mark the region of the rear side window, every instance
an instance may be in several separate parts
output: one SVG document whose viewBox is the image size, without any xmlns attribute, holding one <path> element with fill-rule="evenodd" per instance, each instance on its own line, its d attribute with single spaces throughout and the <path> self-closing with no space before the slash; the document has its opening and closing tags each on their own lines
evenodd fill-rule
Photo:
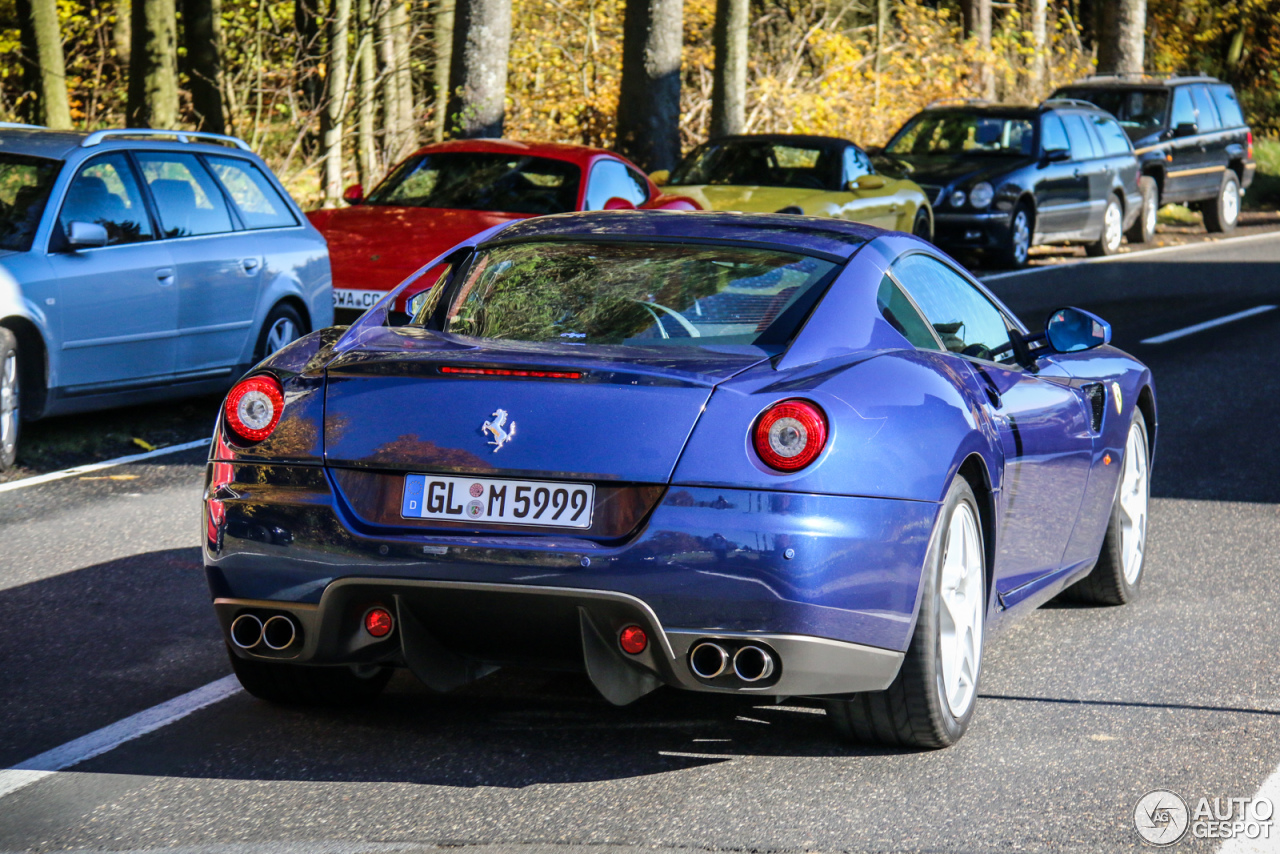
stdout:
<svg viewBox="0 0 1280 854">
<path fill-rule="evenodd" d="M 1048 113 L 1043 116 L 1041 122 L 1042 143 L 1041 147 L 1043 152 L 1065 150 L 1069 150 L 1070 146 L 1066 132 L 1061 119 L 1056 114 Z"/>
<path fill-rule="evenodd" d="M 109 245 L 125 244 L 153 239 L 151 223 L 143 202 L 142 194 L 126 157 L 122 152 L 96 158 L 83 166 L 69 187 L 58 218 L 63 230 L 67 234 L 71 222 L 95 223 L 103 226 L 107 232 Z"/>
<path fill-rule="evenodd" d="M 1095 115 L 1093 119 L 1094 130 L 1102 143 L 1105 154 L 1109 156 L 1122 155 L 1130 153 L 1131 147 L 1127 136 L 1118 124 L 1111 118 L 1105 116 Z"/>
<path fill-rule="evenodd" d="M 139 151 L 136 156 L 157 208 L 164 237 L 171 238 L 204 235 L 228 232 L 233 230 L 231 217 L 221 192 L 213 179 L 194 155 Z"/>
<path fill-rule="evenodd" d="M 1090 159 L 1100 155 L 1100 152 L 1096 151 L 1092 135 L 1082 115 L 1071 113 L 1063 115 L 1064 121 L 1069 139 L 1073 159 L 1082 160 Z"/>
<path fill-rule="evenodd" d="M 1198 113 L 1198 123 L 1200 132 L 1216 130 L 1222 127 L 1217 111 L 1209 94 L 1207 87 L 1203 86 L 1192 86 L 1192 90 L 1194 102 Z"/>
<path fill-rule="evenodd" d="M 214 174 L 235 205 L 245 226 L 250 229 L 261 229 L 293 226 L 297 223 L 287 204 L 268 180 L 253 163 L 236 158 L 209 156 L 207 160 Z"/>
<path fill-rule="evenodd" d="M 1235 93 L 1230 85 L 1217 85 L 1209 87 L 1224 127 L 1240 127 L 1246 124 Z"/>
<path fill-rule="evenodd" d="M 881 282 L 877 296 L 877 305 L 883 317 L 917 349 L 940 350 L 938 342 L 927 323 L 907 297 L 890 276 L 885 275 Z"/>
</svg>

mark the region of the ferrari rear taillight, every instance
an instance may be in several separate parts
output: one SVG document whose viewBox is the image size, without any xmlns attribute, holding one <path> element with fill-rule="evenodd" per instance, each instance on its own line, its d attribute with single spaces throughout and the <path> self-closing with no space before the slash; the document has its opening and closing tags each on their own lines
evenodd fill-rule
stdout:
<svg viewBox="0 0 1280 854">
<path fill-rule="evenodd" d="M 283 391 L 279 382 L 271 375 L 258 375 L 242 381 L 235 386 L 228 395 L 224 410 L 226 423 L 233 436 L 244 442 L 254 443 L 262 441 L 270 435 L 279 423 L 284 405 Z"/>
<path fill-rule="evenodd" d="M 817 405 L 805 400 L 793 399 L 777 403 L 761 415 L 756 423 L 753 434 L 753 444 L 757 454 L 764 463 L 775 470 L 786 472 L 798 471 L 812 463 L 821 453 L 827 441 L 827 421 L 824 413 Z"/>
</svg>

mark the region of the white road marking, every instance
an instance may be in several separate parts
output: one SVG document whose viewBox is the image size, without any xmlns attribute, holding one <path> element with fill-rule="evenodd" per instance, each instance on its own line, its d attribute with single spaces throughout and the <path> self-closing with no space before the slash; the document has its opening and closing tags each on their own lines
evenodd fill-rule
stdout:
<svg viewBox="0 0 1280 854">
<path fill-rule="evenodd" d="M 1238 243 L 1262 239 L 1280 237 L 1280 232 L 1268 232 L 1227 238 L 1219 238 L 1214 240 L 1138 250 L 1113 256 L 1086 258 L 1064 263 L 1033 267 L 979 276 L 979 280 L 985 282 L 1018 276 L 1029 275 L 1076 265 L 1112 262 L 1135 258 L 1144 258 L 1154 255 L 1196 248 L 1206 248 L 1226 243 Z"/>
<path fill-rule="evenodd" d="M 1219 854 L 1275 854 L 1280 844 L 1280 822 L 1273 822 L 1269 838 L 1249 839 L 1242 835 L 1225 841 L 1219 850 Z M 1280 766 L 1268 777 L 1253 798 L 1253 801 L 1266 797 L 1280 813 Z"/>
<path fill-rule="evenodd" d="M 202 439 L 194 441 L 166 447 L 143 453 L 121 457 L 106 461 L 80 466 L 0 484 L 0 493 L 89 473 L 116 466 L 137 462 L 164 455 L 197 448 L 209 444 L 210 439 Z"/>
<path fill-rule="evenodd" d="M 235 676 L 229 675 L 211 683 L 119 721 L 8 768 L 0 771 L 0 799 L 62 770 L 107 752 L 129 741 L 156 730 L 237 693 L 242 690 Z"/>
<path fill-rule="evenodd" d="M 1142 344 L 1161 344 L 1209 329 L 1277 309 L 1276 305 L 1262 305 L 1242 311 L 1148 338 L 1141 341 Z"/>
</svg>

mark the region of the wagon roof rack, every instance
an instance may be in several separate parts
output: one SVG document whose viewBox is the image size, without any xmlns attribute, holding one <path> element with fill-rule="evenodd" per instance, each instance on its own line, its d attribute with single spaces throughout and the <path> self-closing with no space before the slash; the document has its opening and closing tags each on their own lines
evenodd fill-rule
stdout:
<svg viewBox="0 0 1280 854">
<path fill-rule="evenodd" d="M 1084 99 L 1074 98 L 1051 98 L 1042 102 L 1041 107 L 1062 106 L 1069 106 L 1084 107 L 1092 109 L 1099 109 L 1097 105 Z"/>
<path fill-rule="evenodd" d="M 38 125 L 16 122 L 0 122 L 0 129 L 32 129 L 47 130 L 47 127 Z"/>
<path fill-rule="evenodd" d="M 1202 71 L 1168 70 L 1149 70 L 1138 72 L 1107 72 L 1088 74 L 1075 83 L 1110 81 L 1125 82 L 1129 81 L 1142 82 L 1173 82 L 1181 80 L 1215 81 L 1216 79 Z"/>
<path fill-rule="evenodd" d="M 128 128 L 101 130 L 90 133 L 81 143 L 81 147 L 94 147 L 109 138 L 117 137 L 140 138 L 156 138 L 175 139 L 182 143 L 202 142 L 206 141 L 235 147 L 245 151 L 252 151 L 246 142 L 236 137 L 206 132 Z"/>
<path fill-rule="evenodd" d="M 935 100 L 927 105 L 925 109 L 930 109 L 949 106 L 986 106 L 991 104 L 992 102 L 986 99 L 978 98 L 958 98 L 946 98 Z"/>
</svg>

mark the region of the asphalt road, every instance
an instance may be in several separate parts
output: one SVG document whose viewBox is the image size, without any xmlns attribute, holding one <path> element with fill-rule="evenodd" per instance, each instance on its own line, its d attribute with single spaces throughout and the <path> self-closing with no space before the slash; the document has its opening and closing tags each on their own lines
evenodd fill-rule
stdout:
<svg viewBox="0 0 1280 854">
<path fill-rule="evenodd" d="M 1150 789 L 1168 788 L 1186 797 L 1250 797 L 1280 763 L 1280 468 L 1273 455 L 1280 372 L 1280 309 L 1160 345 L 1143 345 L 1146 338 L 1263 304 L 1280 303 L 1279 236 L 1213 244 L 993 279 L 992 284 L 1025 317 L 1036 319 L 1058 304 L 1078 304 L 1112 319 L 1117 342 L 1153 366 L 1161 404 L 1146 580 L 1141 600 L 1125 608 L 1097 609 L 1050 605 L 988 643 L 980 707 L 968 735 L 951 750 L 920 753 L 863 749 L 833 740 L 819 705 L 801 700 L 776 706 L 662 690 L 623 710 L 607 706 L 582 678 L 505 671 L 448 696 L 434 697 L 404 676 L 372 707 L 355 711 L 285 711 L 238 693 L 122 746 L 0 798 L 0 851 L 98 849 L 239 854 L 416 851 L 465 846 L 477 851 L 563 852 L 570 846 L 599 850 L 1114 851 L 1142 848 L 1131 819 L 1135 802 Z M 0 769 L 224 677 L 229 672 L 199 566 L 197 508 L 202 475 L 197 451 L 0 494 Z M 1185 840 L 1179 848 L 1214 850 L 1206 841 Z"/>
</svg>

